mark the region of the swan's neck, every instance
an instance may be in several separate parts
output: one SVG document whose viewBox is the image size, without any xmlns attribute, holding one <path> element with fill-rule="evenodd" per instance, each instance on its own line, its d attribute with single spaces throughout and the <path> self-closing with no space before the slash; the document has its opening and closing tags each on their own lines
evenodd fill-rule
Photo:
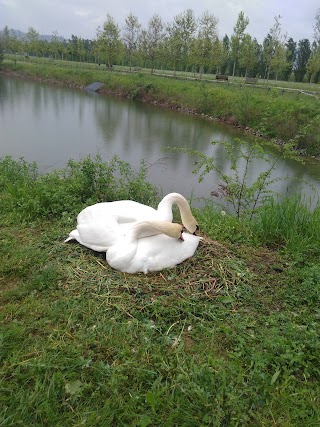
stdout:
<svg viewBox="0 0 320 427">
<path fill-rule="evenodd" d="M 172 208 L 173 204 L 176 204 L 178 207 L 180 212 L 182 223 L 185 224 L 192 218 L 192 215 L 188 201 L 179 193 L 170 193 L 162 199 L 158 206 L 158 212 L 160 212 L 162 217 L 164 217 L 168 220 L 172 221 Z M 170 214 L 171 218 L 167 219 Z"/>
<path fill-rule="evenodd" d="M 132 241 L 139 239 L 139 238 L 152 236 L 160 234 L 165 234 L 171 237 L 178 238 L 181 231 L 181 226 L 178 224 L 165 221 L 141 221 L 132 226 L 126 236 Z"/>
</svg>

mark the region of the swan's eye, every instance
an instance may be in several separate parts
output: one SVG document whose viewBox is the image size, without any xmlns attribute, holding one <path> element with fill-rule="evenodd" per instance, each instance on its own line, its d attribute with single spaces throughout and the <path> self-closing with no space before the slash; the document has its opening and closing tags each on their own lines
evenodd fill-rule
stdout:
<svg viewBox="0 0 320 427">
<path fill-rule="evenodd" d="M 192 234 L 195 235 L 196 235 L 196 232 L 199 231 L 199 227 L 200 226 L 196 225 L 196 229 L 194 233 Z"/>
</svg>

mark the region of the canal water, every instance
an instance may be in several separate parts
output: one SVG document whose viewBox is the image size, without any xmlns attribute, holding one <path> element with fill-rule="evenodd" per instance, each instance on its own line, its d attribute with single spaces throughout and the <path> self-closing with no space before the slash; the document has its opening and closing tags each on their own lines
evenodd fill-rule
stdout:
<svg viewBox="0 0 320 427">
<path fill-rule="evenodd" d="M 195 159 L 185 154 L 163 151 L 167 147 L 183 147 L 196 149 L 209 156 L 215 156 L 216 165 L 225 173 L 230 174 L 230 161 L 221 144 L 211 145 L 212 141 L 228 141 L 233 144 L 235 154 L 240 148 L 238 138 L 253 141 L 252 137 L 212 120 L 129 100 L 43 84 L 0 76 L 0 157 L 10 155 L 16 159 L 23 158 L 29 161 L 37 161 L 40 171 L 45 172 L 49 170 L 63 168 L 69 159 L 79 160 L 85 156 L 99 154 L 106 161 L 117 155 L 123 160 L 138 168 L 141 159 L 145 159 L 149 165 L 148 180 L 160 188 L 163 194 L 174 191 L 181 193 L 188 197 L 210 197 L 211 192 L 217 190 L 219 183 L 219 176 L 214 173 L 208 174 L 202 182 L 198 183 L 198 176 L 192 173 Z M 316 199 L 320 189 L 320 167 L 316 161 L 309 160 L 304 164 L 291 160 L 280 160 L 272 174 L 272 178 L 285 178 L 274 183 L 272 189 L 284 194 L 292 192 L 300 192 Z M 248 180 L 251 184 L 263 170 L 268 169 L 268 164 L 258 158 L 250 166 L 248 173 Z M 245 167 L 243 160 L 239 158 L 239 171 Z M 276 152 L 268 152 L 268 158 L 272 159 Z M 288 178 L 298 178 L 304 182 L 298 183 Z M 310 186 L 316 188 L 315 192 L 310 190 Z"/>
</svg>

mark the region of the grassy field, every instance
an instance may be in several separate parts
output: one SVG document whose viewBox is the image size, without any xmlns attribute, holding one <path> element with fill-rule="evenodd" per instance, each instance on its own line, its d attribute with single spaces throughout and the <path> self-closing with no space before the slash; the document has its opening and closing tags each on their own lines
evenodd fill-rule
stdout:
<svg viewBox="0 0 320 427">
<path fill-rule="evenodd" d="M 11 63 L 15 61 L 26 63 L 32 63 L 62 67 L 77 68 L 92 70 L 106 69 L 105 64 L 99 65 L 95 63 L 60 60 L 55 60 L 51 58 L 30 57 L 27 59 L 20 55 L 6 54 L 5 56 L 7 63 Z M 255 86 L 265 85 L 295 90 L 300 90 L 320 95 L 320 88 L 319 84 L 302 82 L 266 80 L 259 78 Z M 216 81 L 216 74 L 212 74 L 208 73 L 200 75 L 199 73 L 194 74 L 193 72 L 177 71 L 174 74 L 174 70 L 160 69 L 155 68 L 154 73 L 157 75 L 170 76 L 179 78 L 196 79 L 201 79 L 211 81 Z M 137 73 L 150 74 L 151 70 L 147 68 L 131 66 L 131 72 L 129 66 L 114 65 L 112 71 L 123 73 Z M 241 85 L 245 83 L 245 77 L 232 76 L 228 76 L 228 83 Z"/>
<path fill-rule="evenodd" d="M 71 161 L 65 170 L 39 176 L 36 165 L 5 158 L 0 160 L 0 340 L 0 381 L 1 385 L 0 426 L 231 426 L 248 426 L 315 427 L 320 425 L 320 308 L 320 269 L 319 265 L 320 209 L 307 210 L 298 199 L 263 205 L 252 222 L 221 214 L 221 210 L 209 204 L 202 210 L 194 210 L 204 238 L 194 257 L 173 269 L 147 275 L 142 274 L 128 275 L 112 270 L 101 256 L 77 244 L 63 244 L 64 240 L 76 222 L 76 215 L 83 207 L 96 201 L 132 197 L 141 202 L 156 205 L 159 194 L 145 180 L 144 164 L 137 172 L 116 157 L 110 165 L 88 158 L 76 163 Z"/>
<path fill-rule="evenodd" d="M 230 78 L 230 83 L 221 82 L 217 83 L 213 80 L 214 76 L 206 76 L 201 80 L 187 80 L 162 77 L 167 71 L 160 72 L 160 76 L 151 75 L 145 70 L 129 74 L 123 67 L 115 67 L 115 71 L 111 72 L 101 67 L 94 65 L 55 61 L 51 62 L 40 60 L 36 62 L 19 61 L 15 64 L 12 60 L 6 60 L 0 72 L 27 78 L 31 78 L 50 83 L 59 84 L 82 88 L 95 81 L 101 82 L 105 85 L 102 92 L 123 96 L 175 109 L 181 109 L 193 113 L 206 115 L 229 123 L 234 126 L 251 129 L 254 133 L 269 138 L 292 143 L 301 153 L 318 156 L 320 152 L 320 129 L 319 94 L 318 85 L 286 83 L 282 82 L 265 85 L 261 82 L 257 87 L 243 84 L 244 79 L 236 78 Z M 315 96 L 304 95 L 301 91 L 313 92 Z M 283 91 L 282 88 L 290 90 L 295 89 L 290 92 Z"/>
</svg>

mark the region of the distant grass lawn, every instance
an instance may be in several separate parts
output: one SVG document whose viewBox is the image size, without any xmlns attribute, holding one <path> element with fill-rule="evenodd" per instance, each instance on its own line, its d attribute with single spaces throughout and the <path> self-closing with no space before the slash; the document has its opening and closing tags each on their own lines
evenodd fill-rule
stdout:
<svg viewBox="0 0 320 427">
<path fill-rule="evenodd" d="M 143 165 L 138 174 L 118 159 L 110 167 L 121 167 L 123 180 L 121 185 L 108 172 L 108 166 L 88 159 L 70 163 L 62 178 L 57 172 L 39 177 L 35 165 L 6 158 L 0 160 L 0 359 L 0 426 L 253 426 L 309 427 L 320 425 L 320 283 L 319 248 L 310 240 L 305 240 L 304 251 L 295 252 L 286 246 L 292 235 L 271 244 L 261 243 L 257 228 L 211 209 L 195 211 L 204 239 L 194 257 L 173 269 L 147 275 L 141 274 L 129 275 L 112 270 L 101 256 L 77 244 L 62 243 L 76 223 L 76 215 L 83 207 L 101 199 L 131 198 L 150 204 L 156 204 L 155 189 L 144 181 Z M 306 239 L 308 231 L 296 228 L 297 240 Z M 316 213 L 305 215 L 304 224 L 311 223 Z M 289 205 L 285 204 L 279 218 L 283 218 Z M 319 238 L 319 222 L 313 236 Z"/>
</svg>

